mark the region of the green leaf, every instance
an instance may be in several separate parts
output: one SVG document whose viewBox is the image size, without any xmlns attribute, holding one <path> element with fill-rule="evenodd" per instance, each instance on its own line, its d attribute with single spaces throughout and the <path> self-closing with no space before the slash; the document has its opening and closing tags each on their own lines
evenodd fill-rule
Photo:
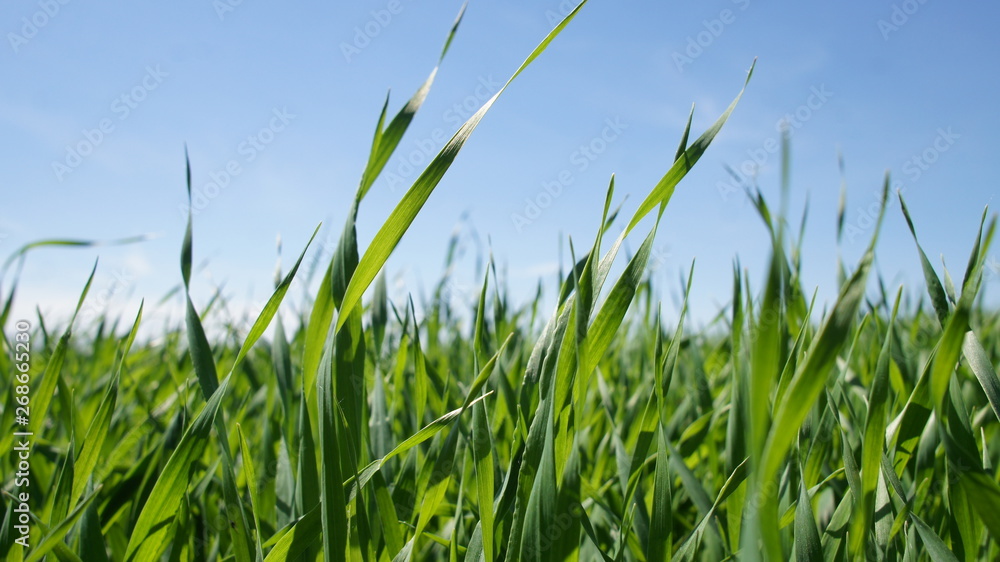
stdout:
<svg viewBox="0 0 1000 562">
<path fill-rule="evenodd" d="M 809 493 L 805 486 L 805 482 L 800 480 L 800 490 L 795 515 L 795 553 L 797 562 L 823 562 L 822 544 L 813 513 Z"/>
<path fill-rule="evenodd" d="M 485 402 L 479 401 L 472 409 L 473 418 L 472 435 L 472 447 L 475 464 L 479 511 L 480 517 L 480 536 L 484 558 L 488 562 L 494 562 L 495 556 L 494 521 L 493 506 L 495 482 L 494 475 L 493 439 L 486 413 Z"/>
<path fill-rule="evenodd" d="M 340 350 L 335 347 L 336 337 L 330 337 L 327 341 L 320 365 L 316 382 L 319 413 L 319 451 L 322 539 L 324 558 L 326 562 L 341 561 L 345 560 L 349 532 L 347 506 L 347 499 L 344 489 L 344 459 L 347 455 L 348 440 L 339 408 L 338 391 L 336 387 L 335 356 Z"/>
<path fill-rule="evenodd" d="M 1000 421 L 1000 379 L 995 371 L 988 355 L 974 332 L 970 331 L 964 335 L 962 351 L 970 367 L 981 385 L 996 416 Z"/>
<path fill-rule="evenodd" d="M 548 406 L 541 415 L 544 438 L 544 444 L 538 471 L 533 483 L 525 510 L 525 520 L 518 559 L 527 562 L 541 562 L 549 559 L 549 551 L 555 538 L 551 535 L 555 529 L 556 508 L 557 496 L 554 443 L 551 406 Z"/>
<path fill-rule="evenodd" d="M 227 376 L 219 386 L 183 435 L 160 474 L 133 528 L 124 559 L 128 562 L 150 562 L 157 560 L 169 541 L 168 530 L 188 486 L 191 465 L 199 459 L 207 444 L 222 400 L 228 388 L 230 377 Z"/>
<path fill-rule="evenodd" d="M 278 541 L 265 558 L 265 562 L 283 562 L 291 560 L 296 560 L 305 555 L 313 544 L 320 538 L 322 532 L 321 513 L 322 507 L 317 505 L 294 523 L 289 531 Z"/>
<path fill-rule="evenodd" d="M 902 292 L 901 287 L 897 293 L 892 313 L 889 319 L 883 344 L 878 357 L 874 378 L 871 384 L 868 400 L 868 408 L 865 425 L 862 453 L 860 501 L 856 503 L 857 514 L 853 521 L 851 546 L 854 553 L 859 554 L 866 551 L 868 532 L 875 517 L 875 496 L 879 478 L 881 460 L 884 454 L 885 432 L 889 407 L 889 374 L 893 328 L 899 308 Z"/>
<path fill-rule="evenodd" d="M 96 260 L 68 324 L 46 365 L 37 388 L 33 392 L 31 414 L 27 431 L 32 434 L 40 434 L 42 426 L 47 417 L 48 410 L 57 388 L 61 386 L 61 373 L 68 350 L 74 322 L 90 289 L 97 267 Z M 69 396 L 63 398 L 68 400 Z"/>
<path fill-rule="evenodd" d="M 921 519 L 915 514 L 911 512 L 910 517 L 923 543 L 927 553 L 933 562 L 959 562 L 957 557 L 948 548 L 939 536 Z"/>
<path fill-rule="evenodd" d="M 92 501 L 96 498 L 100 488 L 98 487 L 79 503 L 71 513 L 63 520 L 56 525 L 47 530 L 39 543 L 30 553 L 26 558 L 24 562 L 35 562 L 42 559 L 45 555 L 57 547 L 61 546 L 61 542 L 68 533 L 76 524 Z"/>
<path fill-rule="evenodd" d="M 945 327 L 950 311 L 950 307 L 943 287 L 929 260 L 918 242 L 913 223 L 906 205 L 901 193 L 898 194 L 902 211 L 905 219 L 916 244 L 919 255 L 927 289 L 941 325 Z"/>
<path fill-rule="evenodd" d="M 607 350 L 620 327 L 627 311 L 635 296 L 636 290 L 645 273 L 656 232 L 655 226 L 647 236 L 633 258 L 629 262 L 621 276 L 615 284 L 586 334 L 586 338 L 581 344 L 582 352 L 578 374 L 581 379 L 588 377 Z"/>
<path fill-rule="evenodd" d="M 884 198 L 874 235 L 855 272 L 843 287 L 831 313 L 824 322 L 795 373 L 781 402 L 776 405 L 774 418 L 765 446 L 758 478 L 760 485 L 771 481 L 776 476 L 810 409 L 825 387 L 827 378 L 835 363 L 838 355 L 849 337 L 865 291 L 868 276 L 874 257 L 874 249 L 885 212 Z M 761 530 L 774 533 L 766 538 L 765 544 L 768 554 L 773 558 L 781 558 L 781 546 L 776 541 L 776 498 L 765 495 L 765 500 L 759 512 L 762 519 Z M 888 192 L 889 179 L 887 175 L 883 189 L 883 196 Z"/>
<path fill-rule="evenodd" d="M 115 411 L 118 395 L 118 387 L 125 359 L 135 339 L 142 316 L 143 304 L 140 304 L 139 311 L 128 336 L 116 370 L 109 382 L 108 387 L 96 414 L 92 420 L 84 440 L 84 443 L 74 465 L 74 479 L 70 505 L 75 506 L 82 495 L 98 461 L 108 434 L 112 417 Z"/>
<path fill-rule="evenodd" d="M 659 206 L 664 205 L 670 200 L 677 185 L 680 181 L 701 157 L 722 128 L 741 98 L 755 67 L 756 59 L 748 72 L 744 87 L 733 101 L 712 126 L 708 129 L 689 147 L 675 161 L 673 165 L 657 184 L 635 212 L 625 231 L 630 232 L 650 211 Z"/>
<path fill-rule="evenodd" d="M 969 501 L 988 530 L 994 541 L 1000 541 L 1000 486 L 993 477 L 979 470 L 960 473 L 959 482 L 965 491 Z"/>
<path fill-rule="evenodd" d="M 243 463 L 244 476 L 247 482 L 247 486 L 249 491 L 256 535 L 256 551 L 258 560 L 264 560 L 263 552 L 261 544 L 261 530 L 260 519 L 258 514 L 260 509 L 260 500 L 257 477 L 254 468 L 249 446 L 243 433 L 241 425 L 237 423 L 237 429 L 240 447 Z"/>
<path fill-rule="evenodd" d="M 474 114 L 469 118 L 427 166 L 380 228 L 359 262 L 346 290 L 341 310 L 350 311 L 359 303 L 363 294 L 380 270 L 433 191 L 437 186 L 478 124 L 500 96 L 519 74 L 525 69 L 547 48 L 549 44 L 568 24 L 588 0 L 584 0 L 558 24 L 534 50 L 499 91 L 493 96 Z M 338 317 L 336 331 L 340 330 L 347 318 L 347 313 Z"/>
<path fill-rule="evenodd" d="M 658 432 L 659 436 L 656 457 L 656 466 L 654 480 L 653 505 L 652 519 L 650 525 L 648 543 L 646 549 L 646 558 L 650 561 L 665 561 L 670 559 L 672 537 L 671 530 L 673 525 L 671 487 L 669 465 L 670 457 L 667 449 L 666 430 L 661 423 Z"/>
<path fill-rule="evenodd" d="M 385 129 L 382 128 L 386 114 L 388 98 L 380 116 L 368 161 L 356 197 L 357 202 L 364 198 L 394 152 L 416 114 L 424 102 L 434 81 L 439 67 L 436 66 L 425 81 L 396 115 Z M 444 58 L 461 22 L 467 6 L 467 2 L 461 8 L 448 35 L 438 62 L 439 66 Z"/>
</svg>

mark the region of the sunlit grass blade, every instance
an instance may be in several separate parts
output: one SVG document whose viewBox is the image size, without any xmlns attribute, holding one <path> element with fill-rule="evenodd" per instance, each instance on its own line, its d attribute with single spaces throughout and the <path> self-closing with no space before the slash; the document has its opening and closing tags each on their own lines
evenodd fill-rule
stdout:
<svg viewBox="0 0 1000 562">
<path fill-rule="evenodd" d="M 96 261 L 82 291 L 71 318 L 54 351 L 49 359 L 41 376 L 41 380 L 33 393 L 32 407 L 27 432 L 34 434 L 39 434 L 46 419 L 51 402 L 56 393 L 56 389 L 60 386 L 61 374 L 65 358 L 68 352 L 74 322 L 81 309 L 91 287 L 97 267 Z M 68 401 L 69 397 L 60 392 L 63 402 Z M 5 439 L 0 442 L 5 447 L 7 443 Z"/>
<path fill-rule="evenodd" d="M 1000 421 L 1000 379 L 994 369 L 990 360 L 976 334 L 970 331 L 965 334 L 963 345 L 963 353 L 967 360 L 970 368 L 976 376 L 986 395 L 995 415 Z"/>
<path fill-rule="evenodd" d="M 744 87 L 730 105 L 709 129 L 708 129 L 677 158 L 670 170 L 665 174 L 635 212 L 625 231 L 630 231 L 653 209 L 666 203 L 671 197 L 677 185 L 680 181 L 701 157 L 715 138 L 737 105 L 753 72 L 756 60 L 748 72 Z"/>
<path fill-rule="evenodd" d="M 482 543 L 483 555 L 486 562 L 493 562 L 495 557 L 494 522 L 493 506 L 494 494 L 494 462 L 492 437 L 488 420 L 486 415 L 485 402 L 478 402 L 472 409 L 473 418 L 472 433 L 472 446 L 475 463 L 479 510 L 480 516 L 480 539 Z"/>
<path fill-rule="evenodd" d="M 261 507 L 258 486 L 258 482 L 250 450 L 244 435 L 241 425 L 237 423 L 237 430 L 242 458 L 244 475 L 246 480 L 251 502 L 251 508 L 256 534 L 255 544 L 256 548 L 256 553 L 258 561 L 264 558 L 261 544 L 260 505 Z"/>
<path fill-rule="evenodd" d="M 388 98 L 380 116 L 368 161 L 356 197 L 358 201 L 364 198 L 394 152 L 416 114 L 426 99 L 438 71 L 436 66 L 425 81 L 383 130 L 388 102 Z M 438 65 L 442 62 L 457 31 L 467 7 L 467 3 L 462 6 L 451 28 L 439 58 Z"/>
<path fill-rule="evenodd" d="M 959 562 L 958 559 L 947 546 L 945 542 L 936 534 L 934 530 L 915 514 L 910 513 L 910 517 L 930 558 L 934 562 Z"/>
<path fill-rule="evenodd" d="M 577 14 L 587 0 L 583 1 L 558 24 L 528 57 L 499 91 L 495 94 L 471 117 L 462 126 L 435 157 L 406 193 L 400 202 L 383 224 L 360 260 L 357 268 L 348 285 L 341 310 L 350 311 L 360 302 L 362 296 L 440 181 L 453 162 L 469 137 L 485 115 L 514 79 L 538 57 Z M 343 314 L 337 321 L 337 331 L 341 328 L 347 316 Z"/>
<path fill-rule="evenodd" d="M 950 313 L 950 306 L 943 287 L 938 277 L 925 253 L 917 240 L 914 226 L 907 207 L 901 193 L 898 195 L 902 212 L 912 235 L 917 248 L 923 270 L 926 287 L 939 320 L 942 326 L 944 326 Z"/>
<path fill-rule="evenodd" d="M 167 532 L 188 485 L 190 466 L 200 457 L 206 446 L 223 398 L 230 382 L 228 376 L 219 386 L 186 431 L 161 472 L 141 512 L 130 537 L 124 558 L 126 562 L 150 562 L 158 558 L 167 545 Z"/>
<path fill-rule="evenodd" d="M 264 561 L 269 562 L 282 562 L 299 559 L 307 553 L 312 545 L 320 538 L 322 530 L 321 515 L 321 506 L 316 506 L 295 522 L 289 531 L 282 536 L 270 551 Z"/>
<path fill-rule="evenodd" d="M 345 561 L 349 530 L 347 507 L 347 500 L 344 490 L 343 458 L 346 456 L 347 438 L 343 425 L 337 395 L 335 366 L 335 337 L 330 337 L 327 341 L 319 367 L 317 379 L 317 396 L 319 411 L 319 431 L 318 438 L 320 471 L 319 472 L 323 557 L 326 562 Z"/>
<path fill-rule="evenodd" d="M 669 457 L 666 440 L 666 429 L 660 424 L 658 434 L 653 499 L 653 510 L 649 533 L 649 542 L 646 548 L 646 558 L 650 561 L 665 561 L 670 559 L 672 540 L 672 510 L 671 479 L 669 469 Z"/>
<path fill-rule="evenodd" d="M 104 397 L 90 425 L 74 467 L 74 479 L 72 493 L 70 497 L 70 505 L 75 506 L 82 494 L 96 466 L 108 433 L 117 402 L 122 367 L 136 336 L 141 321 L 143 307 L 141 303 L 139 311 L 124 345 L 118 367 L 111 379 Z"/>
<path fill-rule="evenodd" d="M 868 248 L 854 273 L 842 289 L 833 309 L 823 324 L 791 381 L 781 403 L 776 405 L 774 419 L 766 441 L 757 478 L 760 485 L 771 481 L 777 474 L 808 412 L 825 387 L 827 377 L 834 365 L 840 350 L 847 341 L 856 318 L 866 287 L 868 274 L 874 259 L 874 249 L 884 215 L 886 196 L 883 201 L 876 229 Z M 765 533 L 765 546 L 770 558 L 781 558 L 781 545 L 777 542 L 776 525 L 773 519 L 776 515 L 774 497 L 764 495 L 765 500 L 759 512 L 761 523 L 760 530 Z M 889 179 L 887 175 L 884 183 L 883 196 L 888 193 Z"/>
<path fill-rule="evenodd" d="M 797 562 L 823 562 L 822 544 L 813 513 L 810 497 L 804 482 L 800 482 L 800 490 L 795 513 L 795 558 Z"/>
<path fill-rule="evenodd" d="M 84 513 L 86 509 L 90 504 L 98 495 L 100 488 L 98 487 L 86 497 L 82 499 L 71 513 L 63 520 L 51 527 L 42 538 L 38 545 L 33 548 L 30 553 L 24 560 L 24 562 L 36 562 L 40 560 L 47 554 L 57 547 L 76 524 Z M 62 559 L 62 556 L 56 556 Z"/>
<path fill-rule="evenodd" d="M 875 516 L 875 496 L 879 478 L 881 460 L 884 453 L 885 433 L 889 408 L 889 376 L 893 326 L 896 320 L 902 295 L 900 287 L 888 322 L 884 341 L 878 357 L 874 376 L 869 393 L 862 452 L 860 500 L 856 504 L 856 515 L 853 522 L 851 548 L 856 555 L 866 551 L 868 533 Z"/>
</svg>

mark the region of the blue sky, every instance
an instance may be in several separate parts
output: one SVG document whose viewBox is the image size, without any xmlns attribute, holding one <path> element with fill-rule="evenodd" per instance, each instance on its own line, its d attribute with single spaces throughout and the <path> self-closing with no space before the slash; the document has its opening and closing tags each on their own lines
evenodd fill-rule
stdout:
<svg viewBox="0 0 1000 562">
<path fill-rule="evenodd" d="M 792 118 L 792 215 L 796 220 L 808 195 L 811 207 L 804 256 L 805 283 L 829 303 L 835 295 L 838 150 L 844 156 L 848 189 L 847 230 L 841 250 L 847 261 L 857 260 L 872 230 L 869 213 L 887 168 L 904 191 L 925 248 L 935 265 L 943 254 L 955 277 L 961 276 L 982 210 L 997 194 L 992 151 L 999 146 L 996 59 L 1000 46 L 994 27 L 1000 6 L 987 3 L 946 4 L 939 0 L 893 0 L 805 3 L 732 0 L 672 2 L 592 0 L 558 39 L 505 93 L 480 125 L 391 258 L 387 269 L 398 297 L 430 285 L 441 273 L 448 238 L 457 227 L 469 251 L 455 273 L 456 295 L 473 286 L 476 240 L 489 241 L 516 299 L 528 298 L 539 276 L 554 276 L 561 238 L 572 237 L 578 248 L 590 245 L 609 177 L 616 172 L 617 198 L 630 213 L 668 168 L 692 102 L 696 135 L 713 122 L 737 93 L 755 56 L 758 64 L 745 96 L 722 133 L 675 194 L 658 233 L 656 277 L 662 281 L 668 311 L 679 273 L 696 257 L 695 317 L 708 318 L 728 300 L 735 255 L 759 282 L 767 257 L 767 233 L 744 195 L 731 190 L 726 166 L 754 174 L 774 205 L 778 204 L 779 156 L 773 152 L 782 120 Z M 5 77 L 0 92 L 3 203 L 0 207 L 0 256 L 36 238 L 110 239 L 153 232 L 157 238 L 137 245 L 81 250 L 42 250 L 30 256 L 23 272 L 17 314 L 31 316 L 35 308 L 58 315 L 73 303 L 96 256 L 101 258 L 89 307 L 133 313 L 142 297 L 153 303 L 180 281 L 178 258 L 184 226 L 184 144 L 190 149 L 195 190 L 206 197 L 195 218 L 195 261 L 209 264 L 195 277 L 195 301 L 204 303 L 219 284 L 237 309 L 269 295 L 280 233 L 286 268 L 321 220 L 326 226 L 315 248 L 336 239 L 367 155 L 374 125 L 387 91 L 395 112 L 431 71 L 460 2 L 400 0 L 268 3 L 250 0 L 108 3 L 44 0 L 5 3 L 0 14 L 5 40 L 0 52 Z M 360 211 L 359 236 L 364 247 L 428 159 L 508 76 L 572 4 L 565 0 L 472 1 L 426 103 Z M 920 283 L 919 261 L 897 205 L 892 204 L 879 247 L 878 266 L 891 285 Z M 999 274 L 987 277 L 986 293 L 997 293 Z"/>
</svg>

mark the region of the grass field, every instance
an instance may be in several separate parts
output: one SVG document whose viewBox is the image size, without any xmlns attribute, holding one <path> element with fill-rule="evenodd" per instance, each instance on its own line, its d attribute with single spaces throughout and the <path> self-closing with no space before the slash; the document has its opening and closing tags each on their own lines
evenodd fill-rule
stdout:
<svg viewBox="0 0 1000 562">
<path fill-rule="evenodd" d="M 179 259 L 187 322 L 145 343 L 135 339 L 143 308 L 126 318 L 104 316 L 85 326 L 47 326 L 42 318 L 12 318 L 19 262 L 45 242 L 23 248 L 3 268 L 0 444 L 3 486 L 0 558 L 11 561 L 422 560 L 1000 560 L 1000 383 L 995 368 L 1000 356 L 1000 316 L 977 299 L 996 222 L 986 214 L 969 235 L 971 254 L 962 275 L 936 272 L 921 249 L 903 199 L 884 192 L 882 213 L 905 213 L 926 285 L 892 292 L 872 270 L 879 227 L 859 263 L 842 264 L 837 301 L 819 304 L 801 281 L 800 227 L 747 186 L 773 245 L 760 288 L 737 260 L 727 307 L 704 329 L 685 330 L 686 308 L 668 323 L 656 300 L 649 266 L 657 225 L 676 187 L 721 130 L 740 97 L 697 139 L 684 130 L 672 165 L 633 210 L 618 206 L 612 177 L 593 238 L 570 246 L 575 266 L 562 273 L 554 310 L 543 310 L 542 298 L 514 304 L 490 263 L 475 311 L 454 310 L 444 277 L 426 307 L 388 300 L 383 265 L 500 92 L 465 123 L 413 184 L 366 248 L 359 247 L 354 224 L 357 211 L 433 86 L 433 73 L 397 114 L 383 109 L 340 242 L 313 297 L 292 314 L 276 314 L 310 248 L 278 280 L 271 300 L 252 324 L 225 324 L 232 315 L 221 296 L 189 292 L 197 239 L 190 219 Z M 512 82 L 577 15 L 575 10 L 545 38 L 512 77 Z M 629 237 L 639 248 L 632 256 L 618 255 Z M 699 281 L 693 266 L 683 294 Z"/>
</svg>

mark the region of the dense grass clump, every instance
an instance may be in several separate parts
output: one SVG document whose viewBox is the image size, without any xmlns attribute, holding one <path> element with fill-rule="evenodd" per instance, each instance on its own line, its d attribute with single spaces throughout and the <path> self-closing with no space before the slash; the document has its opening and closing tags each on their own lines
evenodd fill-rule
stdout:
<svg viewBox="0 0 1000 562">
<path fill-rule="evenodd" d="M 917 245 L 929 298 L 904 299 L 870 276 L 879 227 L 859 263 L 842 266 L 837 302 L 818 306 L 800 281 L 801 246 L 757 190 L 747 190 L 773 240 L 764 287 L 753 288 L 741 266 L 734 267 L 731 302 L 708 327 L 693 333 L 684 327 L 693 274 L 687 276 L 681 315 L 667 326 L 655 301 L 649 263 L 657 226 L 675 188 L 720 131 L 740 97 L 699 138 L 690 141 L 690 119 L 671 167 L 645 197 L 614 241 L 604 237 L 621 219 L 612 178 L 593 240 L 571 248 L 574 266 L 560 277 L 555 309 L 547 316 L 540 296 L 521 307 L 512 302 L 489 264 L 471 323 L 465 328 L 445 293 L 446 276 L 424 309 L 388 300 L 383 265 L 501 90 L 464 124 L 408 190 L 367 247 L 360 249 L 354 227 L 358 209 L 430 90 L 437 69 L 394 117 L 384 107 L 339 244 L 313 297 L 289 317 L 276 315 L 308 251 L 306 247 L 253 324 L 206 332 L 205 323 L 230 316 L 217 298 L 199 309 L 190 290 L 194 235 L 190 220 L 180 253 L 186 322 L 148 343 L 134 341 L 143 308 L 124 331 L 117 318 L 105 317 L 75 334 L 72 321 L 54 336 L 40 317 L 24 323 L 10 317 L 17 280 L 2 295 L 3 373 L 27 372 L 27 384 L 7 375 L 0 382 L 4 493 L 0 513 L 0 559 L 9 560 L 159 561 L 622 560 L 996 560 L 1000 555 L 1000 384 L 995 369 L 1000 351 L 1000 317 L 977 299 L 995 223 L 984 213 L 963 277 L 939 276 Z M 33 433 L 29 485 L 19 484 L 15 431 Z M 642 241 L 617 278 L 608 279 L 623 242 L 638 235 Z M 18 493 L 30 494 L 30 548 L 23 548 Z M 578 8 L 552 31 L 512 76 L 512 82 L 576 15 Z M 28 426 L 19 426 L 17 407 L 27 385 L 31 408 Z M 30 339 L 32 362 L 22 369 L 17 344 Z M 902 198 L 899 206 L 918 239 Z"/>
</svg>

